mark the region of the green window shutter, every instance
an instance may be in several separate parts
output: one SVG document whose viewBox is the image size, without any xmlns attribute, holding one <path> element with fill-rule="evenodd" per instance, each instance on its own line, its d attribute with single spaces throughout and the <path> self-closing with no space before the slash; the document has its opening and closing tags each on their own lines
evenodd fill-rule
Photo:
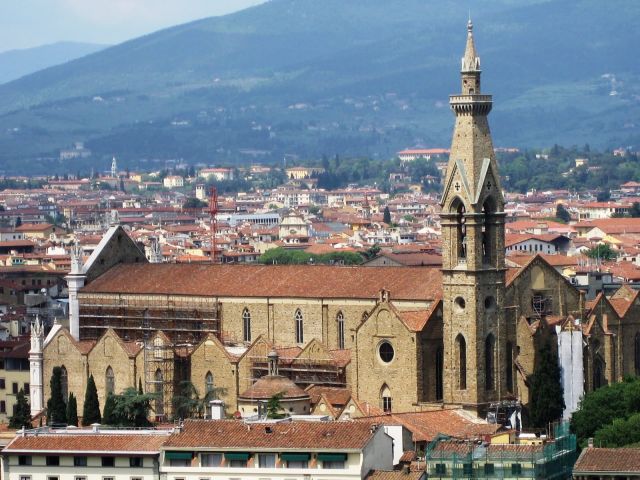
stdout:
<svg viewBox="0 0 640 480">
<path fill-rule="evenodd" d="M 249 458 L 249 453 L 243 452 L 227 452 L 224 454 L 226 460 L 236 460 L 247 461 Z"/>
<path fill-rule="evenodd" d="M 167 451 L 165 454 L 165 458 L 171 460 L 191 460 L 193 456 L 192 452 L 176 451 Z"/>
<path fill-rule="evenodd" d="M 335 462 L 346 461 L 347 459 L 347 454 L 345 453 L 318 453 L 316 458 L 320 461 Z"/>
<path fill-rule="evenodd" d="M 284 461 L 308 461 L 310 458 L 310 454 L 306 453 L 282 453 L 281 455 L 280 453 L 280 458 Z"/>
</svg>

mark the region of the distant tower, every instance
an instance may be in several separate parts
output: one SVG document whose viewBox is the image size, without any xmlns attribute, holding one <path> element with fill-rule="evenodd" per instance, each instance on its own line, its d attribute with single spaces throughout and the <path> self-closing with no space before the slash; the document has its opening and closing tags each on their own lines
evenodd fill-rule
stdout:
<svg viewBox="0 0 640 480">
<path fill-rule="evenodd" d="M 196 187 L 195 194 L 197 199 L 202 201 L 206 200 L 207 197 L 206 188 L 204 184 L 197 184 Z"/>
<path fill-rule="evenodd" d="M 71 250 L 71 272 L 64 278 L 67 282 L 69 295 L 69 324 L 70 332 L 74 339 L 79 340 L 79 309 L 78 292 L 84 285 L 86 276 L 83 270 L 83 264 L 82 249 L 76 241 Z"/>
<path fill-rule="evenodd" d="M 118 177 L 117 172 L 118 174 L 117 165 L 117 164 L 115 156 L 112 158 L 111 169 L 111 178 L 116 178 Z"/>
<path fill-rule="evenodd" d="M 162 248 L 158 237 L 151 238 L 150 253 L 150 260 L 149 258 L 150 263 L 162 263 L 163 261 L 162 252 Z"/>
<path fill-rule="evenodd" d="M 504 311 L 505 273 L 504 248 L 504 202 L 487 118 L 492 106 L 492 96 L 480 94 L 480 61 L 475 49 L 472 24 L 469 20 L 466 47 L 461 70 L 462 94 L 450 96 L 450 104 L 455 116 L 455 126 L 442 199 L 443 283 L 444 403 L 463 405 L 470 410 L 482 413 L 488 402 L 504 399 L 513 386 L 506 385 L 506 362 L 511 362 L 511 355 L 507 353 L 508 342 Z"/>
<path fill-rule="evenodd" d="M 43 380 L 43 357 L 44 327 L 38 315 L 31 327 L 31 348 L 29 352 L 30 370 L 30 412 L 32 417 L 36 415 L 42 411 L 44 407 Z"/>
</svg>

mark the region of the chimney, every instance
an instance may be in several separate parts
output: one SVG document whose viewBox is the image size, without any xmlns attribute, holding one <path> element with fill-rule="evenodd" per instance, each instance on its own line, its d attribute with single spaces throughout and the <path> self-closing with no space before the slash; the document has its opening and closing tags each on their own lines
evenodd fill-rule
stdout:
<svg viewBox="0 0 640 480">
<path fill-rule="evenodd" d="M 220 400 L 210 400 L 211 420 L 222 420 L 224 417 L 224 402 Z"/>
<path fill-rule="evenodd" d="M 591 438 L 588 438 L 588 448 L 593 448 L 594 446 L 594 441 L 593 437 L 589 437 Z"/>
<path fill-rule="evenodd" d="M 402 473 L 405 475 L 409 475 L 410 473 L 410 465 L 408 464 L 404 464 L 402 467 Z"/>
<path fill-rule="evenodd" d="M 99 433 L 100 431 L 100 426 L 102 426 L 98 423 L 94 423 L 92 424 L 91 425 L 93 434 L 94 433 Z"/>
</svg>

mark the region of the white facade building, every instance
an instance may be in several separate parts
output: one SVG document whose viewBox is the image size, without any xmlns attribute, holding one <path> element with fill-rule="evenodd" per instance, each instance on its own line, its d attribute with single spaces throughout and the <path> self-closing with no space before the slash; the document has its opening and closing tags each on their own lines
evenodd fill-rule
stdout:
<svg viewBox="0 0 640 480">
<path fill-rule="evenodd" d="M 171 436 L 162 448 L 160 467 L 161 475 L 167 480 L 217 478 L 240 478 L 244 480 L 274 479 L 283 480 L 309 478 L 320 480 L 362 480 L 373 470 L 393 470 L 393 440 L 383 429 L 362 422 L 344 421 L 315 422 L 287 421 L 264 423 L 249 423 L 225 420 L 208 421 L 186 421 L 182 432 Z"/>
</svg>

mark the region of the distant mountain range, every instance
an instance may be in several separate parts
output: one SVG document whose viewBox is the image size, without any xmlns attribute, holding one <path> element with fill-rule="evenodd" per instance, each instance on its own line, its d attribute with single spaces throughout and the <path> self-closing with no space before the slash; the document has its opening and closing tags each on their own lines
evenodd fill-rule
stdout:
<svg viewBox="0 0 640 480">
<path fill-rule="evenodd" d="M 0 53 L 0 84 L 15 80 L 43 69 L 68 62 L 103 49 L 107 47 L 106 45 L 76 42 L 58 42 L 31 48 L 11 50 Z"/>
<path fill-rule="evenodd" d="M 190 162 L 219 163 L 280 160 L 288 154 L 309 158 L 335 154 L 386 157 L 406 146 L 449 146 L 453 120 L 447 104 L 448 95 L 460 91 L 458 72 L 465 41 L 468 5 L 458 0 L 276 0 L 227 16 L 210 18 L 163 30 L 0 85 L 0 159 L 6 171 L 20 169 L 27 157 L 35 171 L 75 167 L 45 159 L 75 141 L 83 140 L 99 159 L 117 155 L 122 166 L 181 157 Z M 495 107 L 490 119 L 497 146 L 547 146 L 557 143 L 609 147 L 640 144 L 640 64 L 635 53 L 640 42 L 640 2 L 621 0 L 486 0 L 473 3 L 476 42 L 483 65 L 483 91 L 494 94 Z"/>
</svg>

